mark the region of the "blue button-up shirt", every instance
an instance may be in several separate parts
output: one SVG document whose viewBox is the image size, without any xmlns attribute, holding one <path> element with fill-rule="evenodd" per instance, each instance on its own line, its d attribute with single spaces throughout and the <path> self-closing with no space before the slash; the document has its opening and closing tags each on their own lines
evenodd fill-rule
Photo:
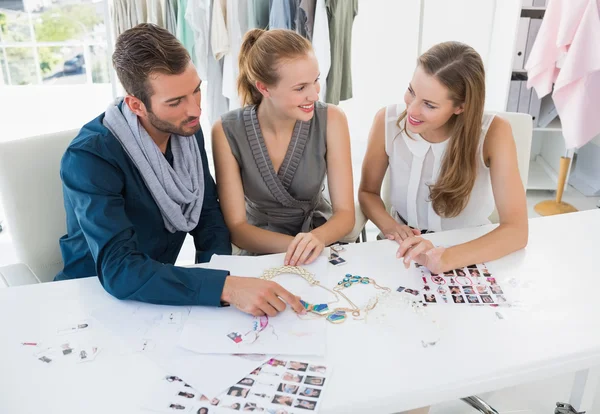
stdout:
<svg viewBox="0 0 600 414">
<path fill-rule="evenodd" d="M 165 227 L 161 213 L 141 175 L 118 141 L 102 123 L 103 114 L 85 126 L 69 146 L 61 161 L 61 173 L 67 222 L 67 234 L 59 240 L 65 268 L 56 276 L 55 280 L 97 276 L 105 289 L 115 297 L 159 304 L 180 305 L 202 305 L 219 306 L 227 271 L 173 266 L 186 236 L 185 232 L 170 233 Z M 196 262 L 207 262 L 213 254 L 231 254 L 230 235 L 219 206 L 215 183 L 209 171 L 202 130 L 196 134 L 204 168 L 205 190 L 202 210 L 199 225 L 189 233 L 193 236 L 196 249 Z M 170 146 L 165 155 L 171 163 Z"/>
</svg>

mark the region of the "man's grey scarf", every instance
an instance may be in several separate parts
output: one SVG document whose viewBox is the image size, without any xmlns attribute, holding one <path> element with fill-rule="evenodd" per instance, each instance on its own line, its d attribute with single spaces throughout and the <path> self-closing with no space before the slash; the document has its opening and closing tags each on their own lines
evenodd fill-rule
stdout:
<svg viewBox="0 0 600 414">
<path fill-rule="evenodd" d="M 138 118 L 129 108 L 127 104 L 123 102 L 120 110 L 118 102 L 107 109 L 103 123 L 120 142 L 124 149 L 139 171 L 161 212 L 167 230 L 171 232 L 182 231 L 188 232 L 194 229 L 198 224 L 202 208 L 204 193 L 204 182 L 202 161 L 200 151 L 195 136 L 185 136 L 171 135 L 170 142 L 174 160 L 172 167 L 147 132 L 139 122 Z"/>
</svg>

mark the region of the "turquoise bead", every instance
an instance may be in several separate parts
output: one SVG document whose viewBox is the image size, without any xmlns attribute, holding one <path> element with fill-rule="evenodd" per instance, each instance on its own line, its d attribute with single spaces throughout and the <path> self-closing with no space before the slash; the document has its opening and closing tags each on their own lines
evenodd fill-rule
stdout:
<svg viewBox="0 0 600 414">
<path fill-rule="evenodd" d="M 339 284 L 337 285 L 341 285 L 345 282 L 341 281 L 337 283 Z"/>
<path fill-rule="evenodd" d="M 320 314 L 324 314 L 329 312 L 329 309 L 327 304 L 315 304 L 317 305 L 313 305 L 312 310 L 315 313 Z"/>
<path fill-rule="evenodd" d="M 350 287 L 352 284 L 350 282 L 346 282 L 345 284 L 344 282 L 344 287 Z"/>
<path fill-rule="evenodd" d="M 350 274 L 346 274 L 345 277 L 352 277 L 352 275 Z"/>
<path fill-rule="evenodd" d="M 362 279 L 360 282 L 363 284 L 368 284 L 371 282 L 367 279 Z"/>
<path fill-rule="evenodd" d="M 302 300 L 300 300 L 300 301 L 304 308 L 308 310 L 309 309 L 311 305 L 308 303 Z"/>
<path fill-rule="evenodd" d="M 347 282 L 351 279 L 347 278 L 344 278 L 343 281 L 345 282 Z"/>
</svg>

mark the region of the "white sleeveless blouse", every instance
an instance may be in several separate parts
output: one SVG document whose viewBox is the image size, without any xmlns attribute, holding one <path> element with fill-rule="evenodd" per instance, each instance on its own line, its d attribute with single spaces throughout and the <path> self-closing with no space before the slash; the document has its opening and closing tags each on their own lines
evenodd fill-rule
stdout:
<svg viewBox="0 0 600 414">
<path fill-rule="evenodd" d="M 401 129 L 397 125 L 397 121 L 404 108 L 403 104 L 387 106 L 385 116 L 385 149 L 389 159 L 390 190 L 392 209 L 392 217 L 402 224 L 401 216 L 411 226 L 420 230 L 439 231 L 476 226 L 490 223 L 489 218 L 495 207 L 489 168 L 485 164 L 483 157 L 483 146 L 488 129 L 494 117 L 494 114 L 484 113 L 478 151 L 477 174 L 468 204 L 458 216 L 451 218 L 444 218 L 436 214 L 429 199 L 430 193 L 428 185 L 436 182 L 449 140 L 439 143 L 429 143 L 417 134 L 411 133 L 409 138 L 403 131 L 405 120 L 401 122 Z"/>
</svg>

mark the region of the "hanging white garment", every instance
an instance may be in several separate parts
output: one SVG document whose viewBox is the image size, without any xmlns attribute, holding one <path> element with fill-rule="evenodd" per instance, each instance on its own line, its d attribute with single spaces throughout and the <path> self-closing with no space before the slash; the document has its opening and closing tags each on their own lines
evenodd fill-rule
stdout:
<svg viewBox="0 0 600 414">
<path fill-rule="evenodd" d="M 185 13 L 185 19 L 192 30 L 194 34 L 194 59 L 199 76 L 202 80 L 211 81 L 208 75 L 209 43 L 210 15 L 210 4 L 209 0 L 188 0 L 187 7 Z"/>
<path fill-rule="evenodd" d="M 227 0 L 215 0 L 212 8 L 210 29 L 211 35 L 211 46 L 215 59 L 218 61 L 224 57 L 229 51 L 230 46 L 229 41 L 229 36 L 226 23 L 227 9 Z"/>
<path fill-rule="evenodd" d="M 243 37 L 248 27 L 248 19 L 247 2 L 235 0 L 227 0 L 227 30 L 229 37 L 229 52 L 224 56 L 223 71 L 223 95 L 229 99 L 229 109 L 233 110 L 241 107 L 237 90 L 237 80 L 239 72 L 238 59 Z"/>
<path fill-rule="evenodd" d="M 487 132 L 494 118 L 493 114 L 485 113 L 482 122 L 482 130 L 479 140 L 477 163 L 477 176 L 468 202 L 465 208 L 458 216 L 450 218 L 441 217 L 436 214 L 429 199 L 430 194 L 429 185 L 435 183 L 438 177 L 445 152 L 451 138 L 439 143 L 430 143 L 417 134 L 411 133 L 409 137 L 404 131 L 405 119 L 401 123 L 399 128 L 396 123 L 404 108 L 403 104 L 387 106 L 385 117 L 385 149 L 389 159 L 390 188 L 393 217 L 402 224 L 401 217 L 412 227 L 422 230 L 439 231 L 476 226 L 490 223 L 489 218 L 494 209 L 495 203 L 492 190 L 490 172 L 483 159 L 483 146 Z"/>
<path fill-rule="evenodd" d="M 212 49 L 212 41 L 213 31 L 209 29 L 209 37 L 207 43 L 208 50 L 207 65 L 207 105 L 206 109 L 209 121 L 211 125 L 215 123 L 220 116 L 227 112 L 229 107 L 229 103 L 227 98 L 223 96 L 222 92 L 223 74 L 223 59 L 219 60 L 216 59 Z M 208 13 L 210 17 L 209 27 L 213 28 L 213 9 L 219 6 L 219 0 L 210 0 Z"/>
</svg>

